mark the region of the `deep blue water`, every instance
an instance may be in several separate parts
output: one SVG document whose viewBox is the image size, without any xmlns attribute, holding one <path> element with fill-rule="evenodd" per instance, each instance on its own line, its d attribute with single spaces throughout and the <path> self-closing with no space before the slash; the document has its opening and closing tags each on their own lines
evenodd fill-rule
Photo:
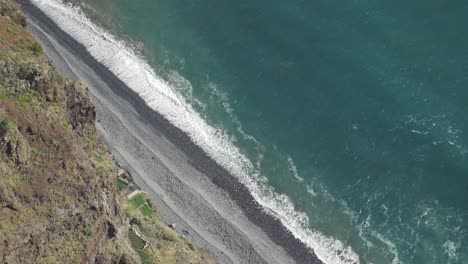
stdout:
<svg viewBox="0 0 468 264">
<path fill-rule="evenodd" d="M 362 263 L 468 263 L 468 15 L 468 2 L 435 0 L 395 1 L 307 1 L 147 0 L 108 0 L 104 1 L 79 1 L 90 15 L 106 28 L 135 45 L 163 79 L 170 83 L 209 123 L 230 135 L 234 144 L 248 157 L 278 194 L 287 194 L 298 210 L 308 214 L 310 228 L 350 246 L 359 256 Z"/>
</svg>

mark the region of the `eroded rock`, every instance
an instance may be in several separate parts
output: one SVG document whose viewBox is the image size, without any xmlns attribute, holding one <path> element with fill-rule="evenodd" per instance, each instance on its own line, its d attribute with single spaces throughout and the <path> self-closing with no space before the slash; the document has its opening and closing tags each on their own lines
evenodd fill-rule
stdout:
<svg viewBox="0 0 468 264">
<path fill-rule="evenodd" d="M 17 164 L 20 165 L 25 165 L 29 162 L 31 154 L 31 149 L 28 142 L 17 130 L 14 129 L 9 131 L 5 134 L 1 140 L 0 146 L 3 150 L 3 152 Z"/>
<path fill-rule="evenodd" d="M 76 81 L 66 83 L 66 91 L 68 99 L 67 101 L 67 105 L 69 116 L 73 129 L 79 130 L 87 124 L 94 124 L 96 114 L 94 105 L 91 102 L 88 96 L 88 92 L 87 88 L 80 81 Z"/>
</svg>

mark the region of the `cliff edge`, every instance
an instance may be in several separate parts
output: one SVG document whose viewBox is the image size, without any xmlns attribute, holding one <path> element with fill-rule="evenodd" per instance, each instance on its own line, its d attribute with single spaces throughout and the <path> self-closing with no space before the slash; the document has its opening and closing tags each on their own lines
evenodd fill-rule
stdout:
<svg viewBox="0 0 468 264">
<path fill-rule="evenodd" d="M 178 236 L 162 223 L 155 214 L 143 215 L 127 204 L 128 200 L 117 191 L 118 166 L 114 164 L 95 129 L 95 109 L 89 98 L 87 89 L 81 82 L 69 80 L 58 74 L 40 46 L 26 30 L 26 21 L 17 4 L 9 0 L 0 0 L 0 263 L 152 263 L 164 261 L 164 263 L 198 263 L 213 262 L 207 254 L 195 248 L 186 240 Z M 150 242 L 144 252 L 134 246 L 130 240 L 136 233 Z M 144 230 L 152 230 L 154 234 L 145 234 Z"/>
</svg>

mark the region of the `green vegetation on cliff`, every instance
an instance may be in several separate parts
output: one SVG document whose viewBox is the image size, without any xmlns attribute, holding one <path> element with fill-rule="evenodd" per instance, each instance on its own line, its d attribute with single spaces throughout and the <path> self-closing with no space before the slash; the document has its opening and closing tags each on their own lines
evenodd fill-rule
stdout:
<svg viewBox="0 0 468 264">
<path fill-rule="evenodd" d="M 123 209 L 130 220 L 132 229 L 129 234 L 132 247 L 137 251 L 143 264 L 156 263 L 216 263 L 216 260 L 205 252 L 199 250 L 190 242 L 186 239 L 177 235 L 173 229 L 165 225 L 153 209 L 150 201 L 146 199 L 143 193 L 140 193 L 128 198 L 120 194 L 120 199 Z"/>
<path fill-rule="evenodd" d="M 129 205 L 129 201 L 116 191 L 126 187 L 121 183 L 117 186 L 117 166 L 113 164 L 95 129 L 95 110 L 88 96 L 86 87 L 79 82 L 68 80 L 57 73 L 40 46 L 26 30 L 26 20 L 15 3 L 9 0 L 0 0 L 0 245 L 0 263 L 196 263 L 210 263 L 215 262 L 203 252 L 195 248 L 185 239 L 178 236 L 160 220 L 148 203 L 145 208 L 137 209 Z M 149 244 L 145 250 L 134 249 L 128 238 L 137 229 Z"/>
<path fill-rule="evenodd" d="M 116 171 L 94 128 L 94 108 L 88 97 L 86 88 L 79 82 L 66 80 L 56 73 L 39 44 L 25 31 L 26 21 L 15 3 L 3 0 L 0 3 L 0 226 L 0 263 L 64 263 L 93 262 L 115 263 L 120 261 L 128 263 L 138 263 L 138 257 L 126 239 L 128 222 L 124 213 L 120 211 L 115 189 Z M 123 230 L 110 237 L 107 230 L 119 228 Z"/>
</svg>

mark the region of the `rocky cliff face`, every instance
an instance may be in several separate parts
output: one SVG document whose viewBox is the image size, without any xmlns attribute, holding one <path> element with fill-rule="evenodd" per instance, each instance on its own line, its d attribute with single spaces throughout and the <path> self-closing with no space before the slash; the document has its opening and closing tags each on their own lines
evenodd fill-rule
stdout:
<svg viewBox="0 0 468 264">
<path fill-rule="evenodd" d="M 0 263 L 14 264 L 19 263 L 145 263 L 217 263 L 207 252 L 194 247 L 186 237 L 178 235 L 161 220 L 142 193 L 131 199 L 122 194 L 123 185 L 137 189 L 135 185 L 119 180 L 121 193 L 117 191 L 117 175 L 119 170 L 106 150 L 94 126 L 96 113 L 85 86 L 78 81 L 72 81 L 62 77 L 43 53 L 41 47 L 25 30 L 26 20 L 19 10 L 18 5 L 11 0 L 0 0 Z M 146 206 L 137 206 L 142 200 Z"/>
<path fill-rule="evenodd" d="M 0 263 L 139 263 L 139 257 L 131 248 L 127 238 L 129 221 L 120 208 L 116 191 L 117 168 L 104 148 L 94 128 L 95 110 L 88 97 L 86 88 L 79 82 L 63 79 L 55 70 L 32 37 L 25 31 L 26 21 L 15 4 L 8 0 L 0 0 Z"/>
<path fill-rule="evenodd" d="M 0 263 L 12 264 L 21 263 L 120 263 L 216 263 L 217 261 L 206 252 L 195 247 L 185 238 L 176 234 L 173 229 L 164 224 L 144 196 L 140 194 L 131 199 L 117 191 L 117 176 L 119 168 L 113 163 L 95 129 L 95 109 L 88 96 L 87 88 L 81 82 L 68 80 L 56 72 L 53 65 L 42 52 L 42 48 L 26 31 L 26 20 L 13 0 L 0 0 Z M 146 206 L 135 206 L 141 200 Z M 122 188 L 129 183 L 120 182 Z"/>
</svg>

